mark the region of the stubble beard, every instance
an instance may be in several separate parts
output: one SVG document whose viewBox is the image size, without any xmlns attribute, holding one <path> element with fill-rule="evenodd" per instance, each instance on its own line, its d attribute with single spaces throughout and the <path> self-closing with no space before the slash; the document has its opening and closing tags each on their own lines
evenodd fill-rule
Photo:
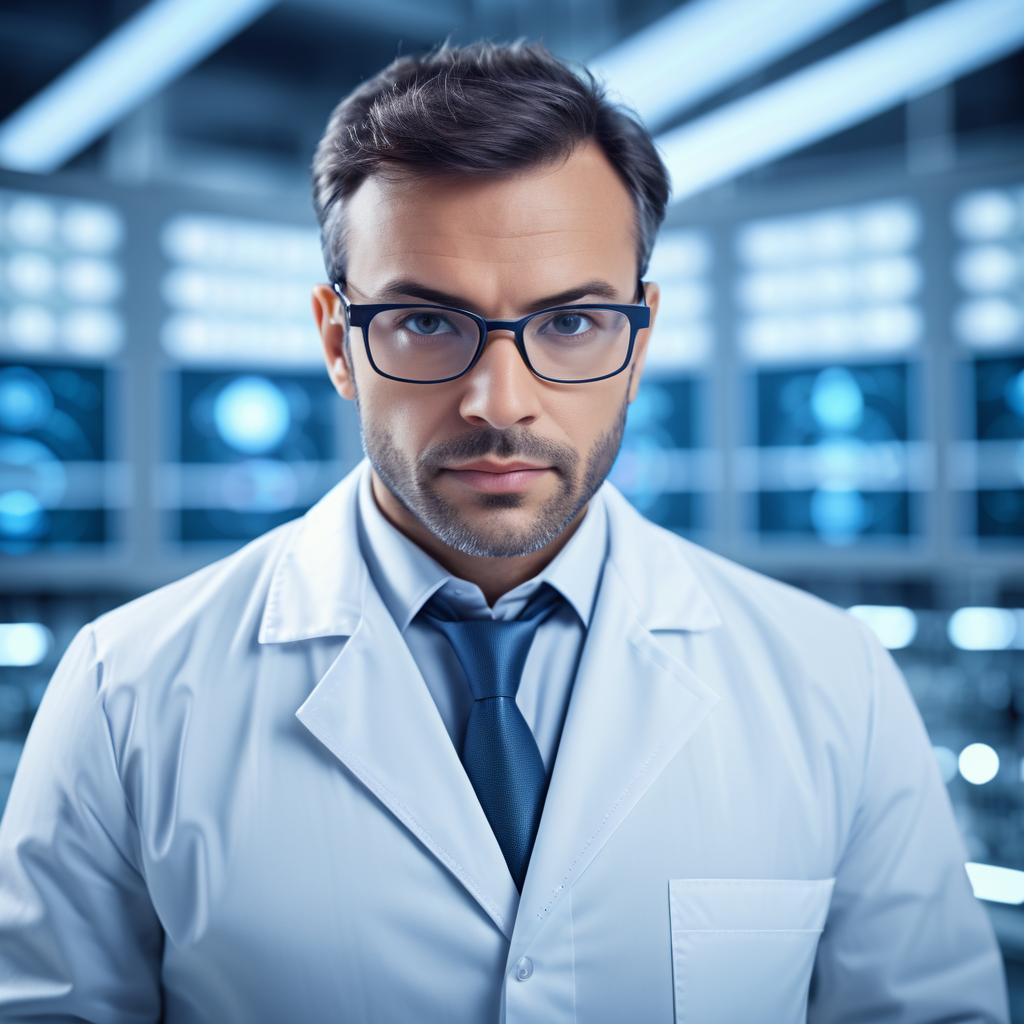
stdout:
<svg viewBox="0 0 1024 1024">
<path fill-rule="evenodd" d="M 440 542 L 468 556 L 512 558 L 533 554 L 554 542 L 578 515 L 607 477 L 619 452 L 626 423 L 629 400 L 624 397 L 613 425 L 599 437 L 589 451 L 580 483 L 575 485 L 580 458 L 578 451 L 517 434 L 487 428 L 466 438 L 433 448 L 426 459 L 411 460 L 396 444 L 386 426 L 364 424 L 361 409 L 359 418 L 362 448 L 375 471 L 400 505 Z M 512 529 L 499 511 L 524 507 L 526 499 L 523 493 L 475 494 L 465 502 L 477 509 L 475 516 L 466 516 L 460 507 L 444 497 L 434 485 L 438 467 L 453 462 L 462 462 L 487 457 L 509 460 L 517 457 L 554 466 L 560 480 L 555 494 L 547 500 L 524 528 Z M 486 517 L 488 508 L 500 514 Z"/>
</svg>

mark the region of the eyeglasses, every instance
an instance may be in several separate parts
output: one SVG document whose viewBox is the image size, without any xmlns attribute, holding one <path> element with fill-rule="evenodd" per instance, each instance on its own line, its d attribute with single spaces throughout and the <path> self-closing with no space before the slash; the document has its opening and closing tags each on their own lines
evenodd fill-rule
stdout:
<svg viewBox="0 0 1024 1024">
<path fill-rule="evenodd" d="M 361 327 L 368 359 L 376 373 L 393 380 L 413 383 L 442 383 L 458 378 L 472 369 L 481 356 L 489 332 L 496 330 L 514 331 L 516 347 L 527 366 L 540 379 L 560 383 L 589 383 L 615 376 L 629 365 L 637 332 L 650 326 L 650 309 L 645 302 L 644 281 L 637 279 L 640 304 L 576 304 L 543 309 L 516 320 L 490 320 L 468 310 L 442 305 L 398 303 L 388 304 L 356 304 L 349 301 L 338 281 L 331 284 L 344 305 L 348 327 Z"/>
</svg>

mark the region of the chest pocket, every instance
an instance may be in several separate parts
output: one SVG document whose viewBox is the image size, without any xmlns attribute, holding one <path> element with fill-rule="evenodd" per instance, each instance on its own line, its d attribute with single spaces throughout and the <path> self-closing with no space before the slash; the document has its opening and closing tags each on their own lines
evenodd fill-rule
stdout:
<svg viewBox="0 0 1024 1024">
<path fill-rule="evenodd" d="M 817 880 L 791 879 L 669 879 L 669 889 L 675 1016 L 676 1024 L 748 1024 L 752 1021 L 770 1021 L 774 1024 L 805 1023 L 809 984 L 819 937 L 825 925 L 835 877 Z"/>
</svg>

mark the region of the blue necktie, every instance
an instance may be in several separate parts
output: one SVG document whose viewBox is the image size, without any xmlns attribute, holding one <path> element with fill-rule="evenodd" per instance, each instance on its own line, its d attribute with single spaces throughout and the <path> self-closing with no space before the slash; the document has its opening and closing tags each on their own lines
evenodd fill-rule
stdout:
<svg viewBox="0 0 1024 1024">
<path fill-rule="evenodd" d="M 536 627 L 555 609 L 562 596 L 546 582 L 539 587 L 516 620 L 457 619 L 437 592 L 419 613 L 447 638 L 460 662 L 474 698 L 467 724 L 460 758 L 503 853 L 517 888 L 521 891 L 546 795 L 547 776 L 535 738 L 514 699 Z"/>
</svg>

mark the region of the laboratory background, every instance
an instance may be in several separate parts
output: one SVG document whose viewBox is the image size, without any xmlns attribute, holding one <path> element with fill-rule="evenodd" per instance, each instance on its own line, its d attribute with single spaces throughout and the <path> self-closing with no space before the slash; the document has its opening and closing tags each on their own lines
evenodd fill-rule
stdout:
<svg viewBox="0 0 1024 1024">
<path fill-rule="evenodd" d="M 901 667 L 927 727 L 969 854 L 968 875 L 994 926 L 1006 961 L 1015 1021 L 1024 1018 L 1024 5 L 1017 0 L 387 0 L 4 0 L 0 10 L 0 809 L 31 722 L 57 661 L 79 626 L 102 612 L 218 559 L 308 508 L 363 457 L 355 410 L 329 384 L 310 307 L 310 287 L 325 278 L 308 184 L 311 156 L 334 103 L 397 56 L 482 38 L 541 40 L 558 56 L 585 64 L 650 128 L 672 177 L 673 199 L 646 277 L 661 284 L 662 304 L 643 379 L 610 480 L 650 519 L 700 544 L 848 609 L 871 625 Z"/>
</svg>

